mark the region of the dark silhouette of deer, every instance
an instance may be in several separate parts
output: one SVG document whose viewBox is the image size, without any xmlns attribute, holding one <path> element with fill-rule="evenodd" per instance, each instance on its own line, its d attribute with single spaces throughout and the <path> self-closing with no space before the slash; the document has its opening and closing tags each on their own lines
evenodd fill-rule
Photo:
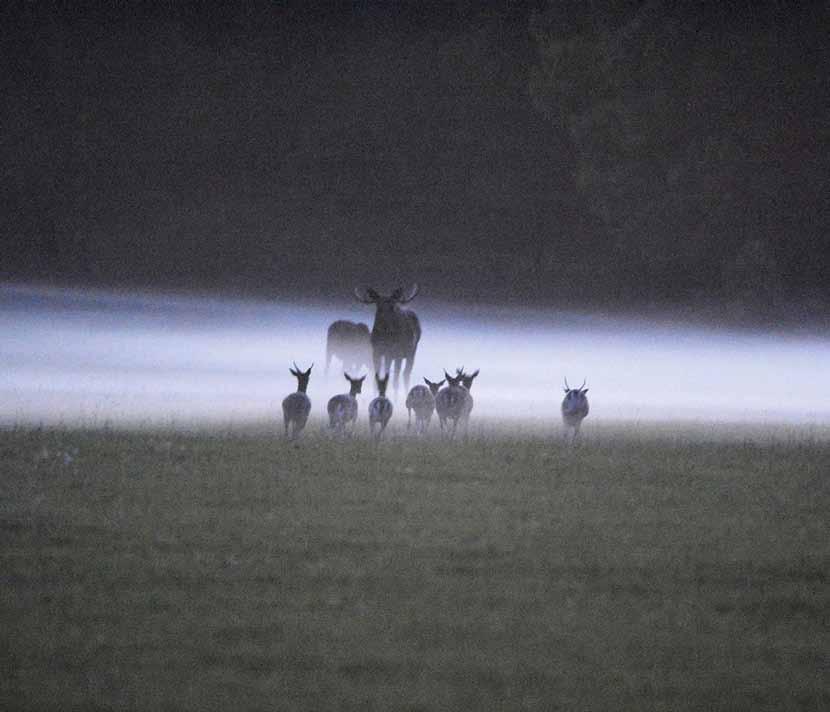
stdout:
<svg viewBox="0 0 830 712">
<path fill-rule="evenodd" d="M 394 369 L 394 390 L 397 397 L 400 371 L 404 360 L 407 362 L 404 370 L 404 384 L 407 391 L 417 348 L 421 335 L 421 327 L 417 315 L 412 311 L 401 307 L 413 300 L 418 293 L 418 286 L 414 285 L 409 294 L 405 295 L 402 288 L 395 289 L 389 297 L 381 295 L 373 289 L 355 289 L 355 297 L 362 303 L 376 305 L 376 312 L 371 337 L 374 371 L 389 373 Z"/>
<path fill-rule="evenodd" d="M 290 369 L 290 373 L 297 378 L 297 391 L 288 395 L 282 402 L 282 406 L 284 418 L 285 434 L 289 438 L 289 426 L 292 426 L 291 439 L 295 439 L 305 427 L 311 408 L 311 402 L 306 392 L 313 364 L 303 373 L 294 362 L 294 367 Z"/>
<path fill-rule="evenodd" d="M 375 379 L 378 392 L 378 396 L 372 400 L 369 406 L 369 420 L 370 434 L 375 436 L 375 426 L 378 425 L 379 429 L 375 438 L 380 439 L 393 413 L 393 404 L 385 395 L 387 386 L 389 381 L 389 373 L 387 373 L 385 378 L 381 378 L 379 373 L 376 373 Z"/>
<path fill-rule="evenodd" d="M 358 412 L 358 406 L 356 396 L 362 392 L 362 384 L 366 376 L 358 378 L 353 378 L 347 373 L 343 375 L 350 382 L 350 390 L 348 394 L 341 394 L 333 396 L 328 402 L 327 406 L 330 428 L 336 432 L 344 434 L 347 424 L 351 423 L 354 425 Z"/>
<path fill-rule="evenodd" d="M 566 377 L 564 386 L 565 396 L 562 402 L 561 409 L 563 423 L 566 428 L 573 428 L 573 442 L 577 439 L 582 422 L 589 412 L 589 404 L 586 395 L 589 389 L 585 388 L 586 380 L 584 380 L 582 385 L 576 389 L 569 388 Z"/>
<path fill-rule="evenodd" d="M 330 364 L 333 357 L 341 360 L 343 372 L 358 372 L 365 367 L 369 368 L 372 364 L 372 347 L 368 325 L 345 320 L 337 320 L 330 325 L 327 332 L 325 374 L 328 375 Z"/>
<path fill-rule="evenodd" d="M 416 420 L 416 432 L 420 433 L 424 433 L 428 427 L 432 416 L 435 410 L 435 397 L 444 383 L 444 379 L 436 383 L 424 378 L 426 385 L 417 385 L 412 387 L 407 396 L 406 401 L 406 405 L 408 412 L 408 422 L 407 429 L 411 429 L 411 423 L 412 411 L 415 410 Z"/>
</svg>

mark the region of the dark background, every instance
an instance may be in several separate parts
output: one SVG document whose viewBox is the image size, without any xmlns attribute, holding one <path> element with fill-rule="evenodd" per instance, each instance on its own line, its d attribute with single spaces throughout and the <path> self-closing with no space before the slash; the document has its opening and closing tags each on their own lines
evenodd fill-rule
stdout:
<svg viewBox="0 0 830 712">
<path fill-rule="evenodd" d="M 2 204 L 0 212 L 0 278 L 70 285 L 119 286 L 326 299 L 348 295 L 356 282 L 385 288 L 418 280 L 425 295 L 465 300 L 631 309 L 674 307 L 772 320 L 820 314 L 830 299 L 825 267 L 830 251 L 828 3 L 540 2 L 252 3 L 219 9 L 212 4 L 15 4 L 2 11 Z"/>
</svg>

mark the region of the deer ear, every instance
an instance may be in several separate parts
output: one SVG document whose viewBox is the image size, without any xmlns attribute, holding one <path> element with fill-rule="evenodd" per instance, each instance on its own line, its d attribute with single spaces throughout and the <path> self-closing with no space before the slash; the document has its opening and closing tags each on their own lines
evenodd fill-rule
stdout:
<svg viewBox="0 0 830 712">
<path fill-rule="evenodd" d="M 474 373 L 468 377 L 472 379 L 478 376 L 480 371 L 478 368 Z"/>
<path fill-rule="evenodd" d="M 294 368 L 289 368 L 289 372 L 294 376 L 297 376 L 298 374 L 295 370 Z"/>
<path fill-rule="evenodd" d="M 581 391 L 583 394 L 588 392 L 589 388 L 586 388 Z"/>
</svg>

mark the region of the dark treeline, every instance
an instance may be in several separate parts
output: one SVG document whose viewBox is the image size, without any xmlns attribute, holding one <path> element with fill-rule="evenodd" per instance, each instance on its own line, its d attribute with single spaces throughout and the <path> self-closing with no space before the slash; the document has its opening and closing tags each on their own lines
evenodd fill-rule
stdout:
<svg viewBox="0 0 830 712">
<path fill-rule="evenodd" d="M 318 11 L 305 4 L 250 3 L 232 10 L 205 5 L 125 5 L 59 9 L 34 3 L 4 10 L 2 101 L 3 206 L 0 215 L 0 277 L 65 283 L 230 291 L 266 295 L 343 296 L 359 281 L 384 287 L 417 279 L 435 297 L 589 306 L 726 305 L 737 313 L 772 315 L 794 307 L 818 310 L 830 297 L 823 267 L 828 257 L 828 68 L 826 4 L 705 3 L 690 10 L 679 3 L 550 1 L 531 5 L 460 3 L 355 3 Z"/>
</svg>

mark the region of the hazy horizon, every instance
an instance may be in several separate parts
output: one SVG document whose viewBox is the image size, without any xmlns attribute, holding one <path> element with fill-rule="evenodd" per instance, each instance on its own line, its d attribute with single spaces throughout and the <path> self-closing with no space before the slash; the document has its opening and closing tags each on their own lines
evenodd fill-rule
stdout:
<svg viewBox="0 0 830 712">
<path fill-rule="evenodd" d="M 6 337 L 0 345 L 2 368 L 0 419 L 3 423 L 132 424 L 250 423 L 270 420 L 281 427 L 280 401 L 296 385 L 288 370 L 293 360 L 303 367 L 315 363 L 309 390 L 313 416 L 323 416 L 328 398 L 346 388 L 336 364 L 327 380 L 324 375 L 326 327 L 334 319 L 345 318 L 372 324 L 373 309 L 349 301 L 336 305 L 294 305 L 282 302 L 58 289 L 5 285 L 0 288 L 0 323 Z M 423 329 L 411 385 L 462 366 L 482 371 L 472 390 L 476 403 L 473 418 L 532 419 L 558 427 L 564 377 L 574 386 L 587 379 L 592 410 L 585 426 L 611 420 L 824 424 L 830 422 L 827 383 L 818 379 L 830 355 L 830 340 L 823 336 L 787 335 L 651 322 L 562 311 L 489 308 L 468 309 L 414 301 Z M 403 383 L 392 424 L 406 423 Z M 374 392 L 367 386 L 361 401 L 361 419 Z"/>
</svg>

